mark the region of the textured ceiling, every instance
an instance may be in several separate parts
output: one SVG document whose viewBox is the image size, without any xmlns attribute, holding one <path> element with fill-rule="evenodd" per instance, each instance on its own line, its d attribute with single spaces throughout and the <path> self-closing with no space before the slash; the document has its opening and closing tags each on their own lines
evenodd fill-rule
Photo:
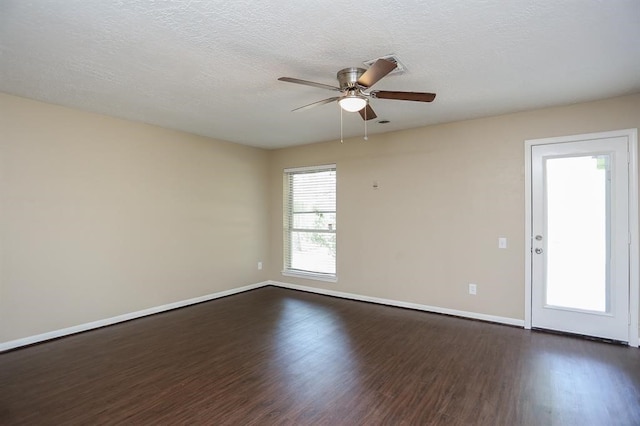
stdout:
<svg viewBox="0 0 640 426">
<path fill-rule="evenodd" d="M 291 109 L 334 95 L 330 91 L 276 81 L 282 75 L 334 85 L 337 70 L 394 52 L 408 69 L 404 74 L 387 76 L 374 89 L 436 92 L 438 96 L 433 104 L 375 99 L 371 102 L 380 119 L 390 120 L 390 124 L 367 123 L 370 134 L 535 108 L 585 101 L 640 91 L 640 0 L 482 0 L 453 0 L 407 1 L 370 0 L 366 2 L 313 0 L 300 1 L 194 0 L 175 1 L 1 0 L 0 5 L 0 91 L 29 98 L 148 123 L 258 147 L 275 148 L 340 138 L 340 112 L 336 103 L 294 113 Z M 364 123 L 357 113 L 344 114 L 345 137 L 364 134 Z"/>
</svg>

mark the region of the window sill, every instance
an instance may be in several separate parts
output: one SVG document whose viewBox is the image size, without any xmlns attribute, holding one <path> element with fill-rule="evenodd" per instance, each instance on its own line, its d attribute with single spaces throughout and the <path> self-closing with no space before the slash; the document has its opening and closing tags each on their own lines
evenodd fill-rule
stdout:
<svg viewBox="0 0 640 426">
<path fill-rule="evenodd" d="M 283 276 L 293 277 L 321 281 L 336 283 L 338 281 L 337 276 L 330 275 L 326 274 L 322 274 L 310 272 L 296 271 L 289 270 L 285 270 L 281 272 Z"/>
</svg>

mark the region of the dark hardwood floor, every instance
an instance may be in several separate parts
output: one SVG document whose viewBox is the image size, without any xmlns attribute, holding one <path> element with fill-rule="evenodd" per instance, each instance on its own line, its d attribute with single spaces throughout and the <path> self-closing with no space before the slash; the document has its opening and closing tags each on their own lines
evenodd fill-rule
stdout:
<svg viewBox="0 0 640 426">
<path fill-rule="evenodd" d="M 374 425 L 378 424 L 509 425 L 640 425 L 640 350 L 627 347 L 420 312 L 339 299 L 271 287 L 267 287 L 189 307 L 0 354 L 0 424 L 56 425 L 67 424 L 198 424 L 262 425 L 279 424 Z"/>
</svg>

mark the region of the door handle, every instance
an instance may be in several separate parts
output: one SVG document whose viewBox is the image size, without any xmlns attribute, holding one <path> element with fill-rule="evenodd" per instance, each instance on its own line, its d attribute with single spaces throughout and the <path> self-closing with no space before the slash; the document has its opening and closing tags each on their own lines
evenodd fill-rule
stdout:
<svg viewBox="0 0 640 426">
<path fill-rule="evenodd" d="M 535 251 L 536 254 L 541 254 L 543 251 L 543 249 L 541 248 L 536 248 Z"/>
</svg>

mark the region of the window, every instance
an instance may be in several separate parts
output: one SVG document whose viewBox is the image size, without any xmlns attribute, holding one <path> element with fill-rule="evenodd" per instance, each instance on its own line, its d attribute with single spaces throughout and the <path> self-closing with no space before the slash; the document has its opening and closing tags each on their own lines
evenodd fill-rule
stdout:
<svg viewBox="0 0 640 426">
<path fill-rule="evenodd" d="M 336 281 L 336 165 L 321 166 L 290 169 L 284 170 L 284 269 L 283 274 L 330 281 Z"/>
</svg>

